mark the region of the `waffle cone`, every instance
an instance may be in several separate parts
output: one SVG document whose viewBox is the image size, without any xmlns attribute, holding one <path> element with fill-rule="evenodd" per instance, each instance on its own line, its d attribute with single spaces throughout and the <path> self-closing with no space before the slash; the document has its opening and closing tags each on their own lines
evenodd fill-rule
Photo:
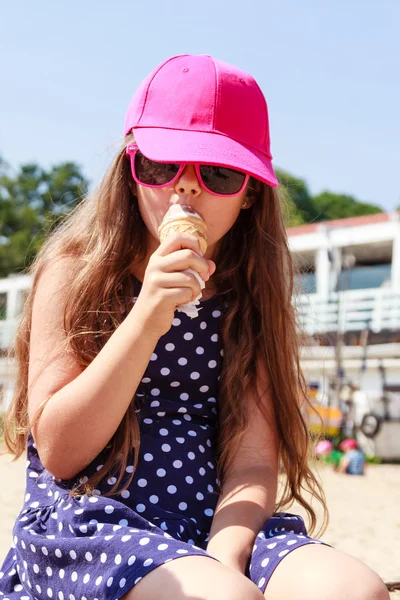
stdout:
<svg viewBox="0 0 400 600">
<path fill-rule="evenodd" d="M 190 216 L 185 216 L 183 217 L 178 217 L 174 219 L 168 219 L 160 225 L 159 230 L 160 242 L 164 241 L 170 234 L 178 232 L 183 233 L 187 233 L 196 237 L 199 241 L 202 252 L 205 254 L 207 247 L 207 227 L 204 221 L 198 217 Z"/>
</svg>

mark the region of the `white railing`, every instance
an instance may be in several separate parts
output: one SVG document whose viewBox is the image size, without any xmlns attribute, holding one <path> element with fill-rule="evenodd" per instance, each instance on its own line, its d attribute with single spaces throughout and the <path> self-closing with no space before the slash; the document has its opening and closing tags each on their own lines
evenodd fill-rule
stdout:
<svg viewBox="0 0 400 600">
<path fill-rule="evenodd" d="M 331 294 L 328 299 L 316 294 L 302 295 L 297 296 L 294 300 L 297 311 L 299 326 L 310 335 L 332 332 L 361 331 L 367 328 L 374 332 L 385 330 L 400 331 L 400 293 L 396 293 L 392 290 L 387 288 L 345 291 Z M 18 317 L 0 321 L 0 350 L 6 350 L 14 339 L 18 323 Z"/>
<path fill-rule="evenodd" d="M 332 332 L 360 331 L 366 329 L 376 332 L 384 330 L 400 330 L 400 293 L 396 293 L 392 290 L 387 288 L 379 288 L 375 289 L 355 290 L 332 293 L 328 299 L 315 294 L 297 296 L 295 300 L 299 324 L 301 328 L 311 335 Z"/>
<path fill-rule="evenodd" d="M 0 320 L 0 350 L 4 351 L 9 347 L 13 340 L 14 340 L 18 324 L 18 319 L 10 319 L 8 320 Z"/>
<path fill-rule="evenodd" d="M 6 314 L 6 319 L 0 318 L 0 350 L 4 352 L 14 340 L 19 320 L 19 315 L 22 309 L 26 295 L 31 285 L 31 276 L 24 274 L 22 275 L 14 275 L 0 279 L 0 313 L 3 318 Z"/>
</svg>

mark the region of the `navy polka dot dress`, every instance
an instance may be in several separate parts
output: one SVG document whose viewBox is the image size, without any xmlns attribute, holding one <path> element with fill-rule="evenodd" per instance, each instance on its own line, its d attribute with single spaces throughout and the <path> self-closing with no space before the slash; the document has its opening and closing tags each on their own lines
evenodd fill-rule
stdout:
<svg viewBox="0 0 400 600">
<path fill-rule="evenodd" d="M 138 468 L 128 489 L 115 496 L 107 497 L 103 495 L 117 482 L 113 475 L 100 484 L 92 496 L 83 495 L 71 498 L 69 492 L 75 482 L 56 480 L 41 464 L 33 439 L 29 438 L 27 453 L 27 481 L 25 502 L 13 529 L 13 545 L 0 571 L 0 598 L 14 600 L 50 599 L 67 600 L 119 599 L 153 569 L 169 561 L 188 555 L 209 556 L 205 550 L 218 497 L 218 484 L 215 459 L 215 436 L 218 413 L 218 381 L 223 355 L 220 340 L 220 308 L 218 297 L 203 302 L 199 317 L 194 319 L 177 312 L 171 330 L 160 339 L 139 387 L 135 399 L 141 431 L 141 444 Z M 282 558 L 294 549 L 306 544 L 319 542 L 308 537 L 302 518 L 285 513 L 270 518 L 257 536 L 247 568 L 246 574 L 263 592 L 273 571 Z M 85 471 L 87 477 L 99 470 L 107 455 L 106 448 Z M 128 476 L 133 470 L 133 456 L 126 470 Z"/>
</svg>

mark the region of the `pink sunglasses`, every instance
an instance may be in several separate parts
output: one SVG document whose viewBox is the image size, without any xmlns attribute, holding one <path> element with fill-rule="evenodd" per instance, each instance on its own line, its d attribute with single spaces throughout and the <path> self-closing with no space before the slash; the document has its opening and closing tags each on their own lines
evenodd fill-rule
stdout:
<svg viewBox="0 0 400 600">
<path fill-rule="evenodd" d="M 153 188 L 161 188 L 174 183 L 178 180 L 187 164 L 193 164 L 196 172 L 197 178 L 203 188 L 212 194 L 225 197 L 235 196 L 241 193 L 245 188 L 249 179 L 249 174 L 220 165 L 211 165 L 196 163 L 169 163 L 153 161 L 145 157 L 140 151 L 136 144 L 129 144 L 126 150 L 126 154 L 130 156 L 131 167 L 132 175 L 135 181 L 141 185 Z"/>
</svg>

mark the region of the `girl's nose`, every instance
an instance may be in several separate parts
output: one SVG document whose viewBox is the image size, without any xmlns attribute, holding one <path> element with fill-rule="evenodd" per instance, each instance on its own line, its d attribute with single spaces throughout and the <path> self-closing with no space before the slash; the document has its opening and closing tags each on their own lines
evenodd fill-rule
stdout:
<svg viewBox="0 0 400 600">
<path fill-rule="evenodd" d="M 175 184 L 175 191 L 180 194 L 190 195 L 194 197 L 198 196 L 201 192 L 201 187 L 197 177 L 196 172 L 194 165 L 186 165 L 181 175 Z"/>
</svg>

